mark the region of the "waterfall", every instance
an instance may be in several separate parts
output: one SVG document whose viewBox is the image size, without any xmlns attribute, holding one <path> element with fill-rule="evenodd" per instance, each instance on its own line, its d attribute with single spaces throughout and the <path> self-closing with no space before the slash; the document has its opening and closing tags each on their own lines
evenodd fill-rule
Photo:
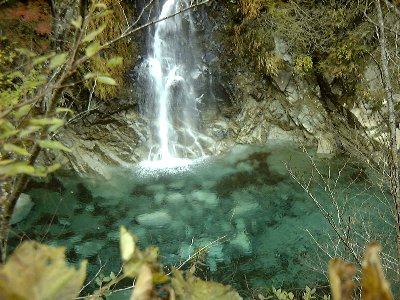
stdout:
<svg viewBox="0 0 400 300">
<path fill-rule="evenodd" d="M 199 119 L 200 115 L 197 105 L 200 98 L 196 90 L 196 76 L 199 76 L 199 52 L 196 46 L 193 21 L 188 11 L 157 23 L 151 45 L 150 54 L 148 58 L 149 86 L 150 92 L 147 101 L 147 113 L 151 123 L 149 161 L 171 161 L 181 159 L 191 159 L 204 156 L 204 152 L 198 138 Z M 173 14 L 188 5 L 187 1 L 177 0 L 167 0 L 164 4 L 158 19 L 163 19 Z"/>
</svg>

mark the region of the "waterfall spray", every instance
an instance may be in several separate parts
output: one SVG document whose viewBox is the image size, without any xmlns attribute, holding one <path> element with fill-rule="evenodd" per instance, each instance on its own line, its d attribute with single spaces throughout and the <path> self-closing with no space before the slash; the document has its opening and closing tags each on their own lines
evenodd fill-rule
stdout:
<svg viewBox="0 0 400 300">
<path fill-rule="evenodd" d="M 186 12 L 167 19 L 156 24 L 152 45 L 151 53 L 148 61 L 150 80 L 151 98 L 146 100 L 152 103 L 149 113 L 152 127 L 150 141 L 149 161 L 170 161 L 181 159 L 192 159 L 204 156 L 204 152 L 198 138 L 198 127 L 199 113 L 196 100 L 199 98 L 195 90 L 196 78 L 195 74 L 198 73 L 198 51 L 194 42 L 195 37 L 193 24 L 190 13 Z M 183 0 L 167 0 L 162 7 L 159 19 L 163 19 L 182 9 L 182 5 L 189 5 Z"/>
</svg>

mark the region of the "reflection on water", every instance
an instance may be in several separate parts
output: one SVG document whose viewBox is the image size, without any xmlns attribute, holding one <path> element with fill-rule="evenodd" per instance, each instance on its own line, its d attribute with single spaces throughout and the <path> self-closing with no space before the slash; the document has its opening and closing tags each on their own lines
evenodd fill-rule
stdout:
<svg viewBox="0 0 400 300">
<path fill-rule="evenodd" d="M 277 147 L 238 147 L 225 156 L 207 159 L 179 172 L 164 172 L 160 170 L 146 174 L 143 167 L 132 170 L 114 170 L 110 181 L 79 178 L 70 174 L 60 174 L 44 183 L 31 182 L 28 191 L 36 203 L 29 217 L 14 227 L 12 243 L 16 244 L 22 239 L 34 239 L 53 245 L 66 246 L 68 259 L 73 263 L 84 258 L 89 259 L 91 274 L 95 274 L 100 265 L 105 265 L 103 273 L 116 272 L 120 269 L 118 242 L 118 227 L 124 225 L 137 235 L 141 246 L 158 245 L 165 266 L 178 265 L 189 257 L 197 248 L 213 243 L 207 253 L 207 267 L 203 275 L 210 279 L 233 285 L 244 295 L 254 288 L 270 286 L 300 287 L 327 282 L 321 271 L 326 269 L 327 255 L 318 248 L 316 241 L 323 247 L 329 246 L 330 254 L 334 254 L 335 235 L 330 226 L 304 192 L 288 175 L 284 162 L 303 173 L 306 179 L 311 176 L 312 168 L 303 152 L 291 146 L 284 145 Z M 372 188 L 365 178 L 359 178 L 359 170 L 349 167 L 342 173 L 338 183 L 336 196 L 343 208 L 343 220 L 350 220 L 352 229 L 359 227 L 363 233 L 369 225 L 376 228 L 368 238 L 379 238 L 390 228 L 384 222 L 384 216 L 389 214 L 385 202 L 379 202 L 374 198 L 381 192 Z M 320 161 L 315 160 L 322 173 L 335 179 L 344 161 Z M 323 185 L 314 184 L 313 190 L 325 207 L 331 208 L 328 195 Z M 363 244 L 365 235 L 351 237 Z M 344 251 L 339 244 L 335 251 Z"/>
</svg>

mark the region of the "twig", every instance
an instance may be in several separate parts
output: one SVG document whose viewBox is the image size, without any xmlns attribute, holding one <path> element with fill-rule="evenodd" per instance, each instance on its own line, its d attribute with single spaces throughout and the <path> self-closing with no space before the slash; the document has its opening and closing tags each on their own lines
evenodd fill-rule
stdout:
<svg viewBox="0 0 400 300">
<path fill-rule="evenodd" d="M 224 236 L 220 237 L 215 240 L 211 242 L 207 245 L 203 247 L 202 247 L 198 250 L 191 256 L 189 255 L 188 259 L 187 259 L 183 262 L 177 267 L 178 271 L 180 269 L 194 257 L 200 254 L 204 251 L 208 249 L 216 243 L 223 239 L 227 237 L 225 234 Z M 165 275 L 171 275 L 172 273 L 172 271 L 170 271 L 170 272 Z"/>
</svg>

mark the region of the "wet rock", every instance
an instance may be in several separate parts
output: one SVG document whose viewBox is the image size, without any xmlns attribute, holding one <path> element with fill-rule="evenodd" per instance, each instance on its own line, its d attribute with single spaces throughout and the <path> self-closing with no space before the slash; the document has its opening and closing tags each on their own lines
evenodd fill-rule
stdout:
<svg viewBox="0 0 400 300">
<path fill-rule="evenodd" d="M 34 204 L 32 201 L 30 196 L 26 194 L 22 193 L 18 199 L 11 219 L 11 224 L 15 224 L 21 221 L 28 215 Z"/>
<path fill-rule="evenodd" d="M 322 136 L 318 138 L 317 154 L 320 156 L 333 156 L 335 153 L 337 148 L 335 144 L 332 139 L 332 137 L 330 138 L 327 136 Z"/>
</svg>

